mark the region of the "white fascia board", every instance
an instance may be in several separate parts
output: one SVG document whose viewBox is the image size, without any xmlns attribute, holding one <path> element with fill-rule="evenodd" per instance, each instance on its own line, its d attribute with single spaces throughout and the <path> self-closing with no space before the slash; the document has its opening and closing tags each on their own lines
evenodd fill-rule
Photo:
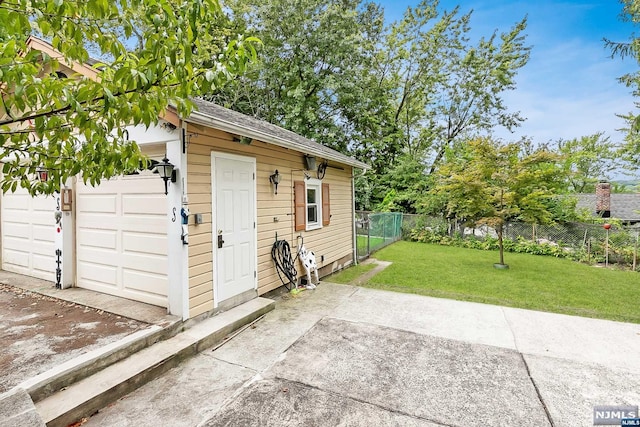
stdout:
<svg viewBox="0 0 640 427">
<path fill-rule="evenodd" d="M 169 130 L 161 125 L 165 122 L 161 119 L 157 125 L 152 124 L 148 128 L 144 125 L 141 124 L 136 126 L 127 126 L 126 129 L 129 134 L 129 140 L 133 140 L 139 145 L 162 143 L 171 142 L 179 138 L 180 132 L 179 130 Z"/>
<path fill-rule="evenodd" d="M 232 134 L 236 134 L 279 146 L 285 148 L 291 149 L 302 153 L 315 155 L 325 159 L 334 161 L 361 169 L 366 170 L 370 169 L 370 166 L 360 161 L 354 160 L 348 162 L 341 158 L 332 154 L 301 146 L 284 139 L 272 136 L 259 131 L 232 123 L 194 111 L 185 121 L 218 129 Z"/>
</svg>

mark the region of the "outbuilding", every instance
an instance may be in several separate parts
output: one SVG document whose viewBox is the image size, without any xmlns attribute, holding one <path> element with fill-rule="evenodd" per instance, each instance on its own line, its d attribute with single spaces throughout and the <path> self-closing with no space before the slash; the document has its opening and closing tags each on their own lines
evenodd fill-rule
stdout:
<svg viewBox="0 0 640 427">
<path fill-rule="evenodd" d="M 165 182 L 151 169 L 105 181 L 96 187 L 85 185 L 79 180 L 71 180 L 57 197 L 31 197 L 23 191 L 3 195 L 1 201 L 2 269 L 58 282 L 61 287 L 75 286 L 167 307 L 169 312 L 186 319 L 229 308 L 282 286 L 271 253 L 274 242 L 279 239 L 288 242 L 294 254 L 300 244 L 315 252 L 320 277 L 352 264 L 355 260 L 354 197 L 354 169 L 368 169 L 366 164 L 275 125 L 238 113 L 201 99 L 195 99 L 196 111 L 183 119 L 169 110 L 155 127 L 129 127 L 130 139 L 135 140 L 146 154 L 161 164 L 171 164 L 174 170 Z M 45 42 L 35 39 L 36 49 L 52 49 Z M 82 73 L 82 67 L 62 68 L 70 73 Z"/>
</svg>

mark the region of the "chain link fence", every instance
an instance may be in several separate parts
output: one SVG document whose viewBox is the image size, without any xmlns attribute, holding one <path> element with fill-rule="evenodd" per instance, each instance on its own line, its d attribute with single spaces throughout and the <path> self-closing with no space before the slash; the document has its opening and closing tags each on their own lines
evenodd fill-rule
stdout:
<svg viewBox="0 0 640 427">
<path fill-rule="evenodd" d="M 537 245 L 543 248 L 554 248 L 553 254 L 591 263 L 605 263 L 618 264 L 627 268 L 637 269 L 638 247 L 640 227 L 628 226 L 613 226 L 607 231 L 601 224 L 571 223 L 552 225 L 529 224 L 518 222 L 508 222 L 504 228 L 503 238 L 511 241 L 513 248 L 518 249 L 517 244 L 525 247 L 522 252 L 545 253 L 544 251 L 527 250 L 526 245 Z M 443 239 L 479 240 L 484 241 L 498 238 L 494 229 L 486 226 L 471 228 L 453 220 L 448 220 L 442 217 L 403 214 L 402 223 L 403 239 L 439 242 Z"/>
<path fill-rule="evenodd" d="M 356 247 L 358 260 L 364 259 L 377 250 L 403 238 L 403 214 L 394 212 L 377 213 L 361 211 L 356 211 Z"/>
</svg>

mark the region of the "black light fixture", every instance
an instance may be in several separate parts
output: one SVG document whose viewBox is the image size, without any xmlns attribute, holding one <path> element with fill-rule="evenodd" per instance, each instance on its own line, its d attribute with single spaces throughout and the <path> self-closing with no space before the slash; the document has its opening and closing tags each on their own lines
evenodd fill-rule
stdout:
<svg viewBox="0 0 640 427">
<path fill-rule="evenodd" d="M 325 160 L 318 165 L 317 174 L 317 178 L 321 180 L 324 178 L 326 171 L 326 170 L 328 166 L 328 162 Z"/>
<path fill-rule="evenodd" d="M 44 183 L 48 181 L 49 179 L 49 171 L 47 168 L 41 167 L 37 167 L 36 170 L 37 177 L 40 182 Z"/>
<path fill-rule="evenodd" d="M 170 180 L 175 183 L 176 181 L 176 171 L 173 164 L 170 163 L 166 156 L 163 160 L 155 165 L 155 168 L 164 182 L 165 188 L 165 195 L 169 194 L 168 193 L 168 181 Z"/>
<path fill-rule="evenodd" d="M 245 136 L 233 135 L 232 140 L 237 143 L 239 143 L 243 145 L 249 145 L 252 143 L 253 139 L 250 137 Z"/>
<path fill-rule="evenodd" d="M 304 157 L 306 168 L 307 170 L 312 171 L 316 169 L 316 157 L 311 155 L 305 154 Z"/>
<path fill-rule="evenodd" d="M 278 185 L 280 182 L 281 177 L 278 170 L 276 169 L 274 173 L 269 176 L 269 179 L 270 183 L 274 185 L 275 190 L 275 194 L 277 195 L 277 191 Z"/>
</svg>

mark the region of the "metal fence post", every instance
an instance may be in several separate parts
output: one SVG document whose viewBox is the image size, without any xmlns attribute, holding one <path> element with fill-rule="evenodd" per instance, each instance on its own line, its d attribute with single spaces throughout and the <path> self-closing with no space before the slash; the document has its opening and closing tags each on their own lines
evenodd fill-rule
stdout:
<svg viewBox="0 0 640 427">
<path fill-rule="evenodd" d="M 371 229 L 371 217 L 369 213 L 367 213 L 367 238 L 367 257 L 370 256 L 371 251 L 370 250 Z"/>
</svg>

